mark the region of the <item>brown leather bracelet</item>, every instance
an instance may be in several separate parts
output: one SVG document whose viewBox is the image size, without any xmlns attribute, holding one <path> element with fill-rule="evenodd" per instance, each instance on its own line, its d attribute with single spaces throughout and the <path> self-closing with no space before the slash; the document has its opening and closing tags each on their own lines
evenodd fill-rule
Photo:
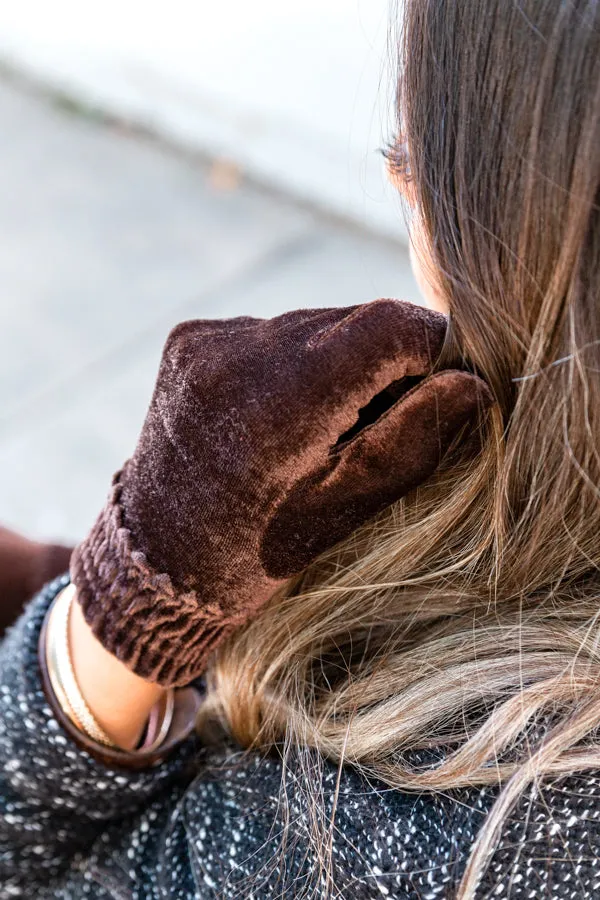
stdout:
<svg viewBox="0 0 600 900">
<path fill-rule="evenodd" d="M 53 691 L 46 659 L 47 623 L 55 601 L 53 601 L 45 616 L 38 642 L 38 656 L 43 690 L 56 719 L 74 743 L 102 764 L 110 768 L 138 770 L 159 765 L 186 739 L 192 734 L 202 699 L 200 691 L 193 687 L 179 688 L 176 693 L 176 702 L 172 723 L 164 743 L 153 751 L 128 751 L 117 748 L 109 748 L 91 739 L 73 724 L 60 705 Z"/>
</svg>

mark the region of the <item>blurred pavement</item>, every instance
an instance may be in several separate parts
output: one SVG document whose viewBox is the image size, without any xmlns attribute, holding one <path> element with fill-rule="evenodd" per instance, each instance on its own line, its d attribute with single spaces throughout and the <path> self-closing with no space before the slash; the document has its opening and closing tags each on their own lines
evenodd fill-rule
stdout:
<svg viewBox="0 0 600 900">
<path fill-rule="evenodd" d="M 0 522 L 42 537 L 77 540 L 91 524 L 109 490 L 111 475 L 132 451 L 147 408 L 163 344 L 170 328 L 182 319 L 241 315 L 272 316 L 290 308 L 347 305 L 388 295 L 421 302 L 404 250 L 244 183 L 225 190 L 214 166 L 188 159 L 152 141 L 71 113 L 14 83 L 0 80 L 0 385 Z"/>
</svg>

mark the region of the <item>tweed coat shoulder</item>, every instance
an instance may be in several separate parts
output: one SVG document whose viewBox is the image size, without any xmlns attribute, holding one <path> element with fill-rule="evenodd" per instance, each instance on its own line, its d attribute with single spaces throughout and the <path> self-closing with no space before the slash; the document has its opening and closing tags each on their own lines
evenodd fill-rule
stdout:
<svg viewBox="0 0 600 900">
<path fill-rule="evenodd" d="M 37 660 L 37 643 L 45 611 L 67 578 L 55 581 L 37 596 L 0 646 L 0 900 L 21 897 L 30 900 L 158 900 L 308 898 L 410 898 L 414 900 L 451 899 L 474 840 L 497 793 L 495 789 L 457 791 L 451 795 L 405 794 L 367 780 L 348 767 L 342 770 L 307 753 L 298 753 L 284 766 L 280 758 L 244 754 L 230 747 L 208 754 L 191 738 L 167 762 L 148 770 L 132 772 L 107 769 L 72 744 L 55 719 L 42 691 Z M 528 791 L 511 817 L 478 892 L 478 898 L 581 900 L 600 896 L 600 775 L 595 772 L 563 779 Z M 316 807 L 306 786 L 316 784 L 324 802 Z"/>
</svg>

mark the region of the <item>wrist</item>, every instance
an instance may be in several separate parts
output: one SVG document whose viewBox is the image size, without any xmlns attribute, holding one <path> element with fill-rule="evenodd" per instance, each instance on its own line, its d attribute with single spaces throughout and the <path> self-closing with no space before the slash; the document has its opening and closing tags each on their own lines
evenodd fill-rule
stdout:
<svg viewBox="0 0 600 900">
<path fill-rule="evenodd" d="M 48 664 L 48 669 L 54 692 L 63 710 L 76 727 L 99 744 L 130 751 L 137 747 L 146 728 L 163 737 L 173 710 L 173 696 L 157 685 L 147 682 L 132 672 L 102 646 L 86 623 L 76 597 L 75 588 L 71 584 L 57 596 L 49 613 L 45 652 Z"/>
<path fill-rule="evenodd" d="M 164 688 L 143 679 L 129 669 L 113 655 L 106 650 L 94 635 L 84 618 L 81 608 L 75 596 L 72 606 L 69 627 L 69 643 L 74 674 L 82 694 L 97 722 L 119 748 L 131 750 L 137 746 L 152 709 L 161 699 L 165 692 Z"/>
<path fill-rule="evenodd" d="M 55 680 L 52 676 L 49 648 L 53 643 L 50 639 L 54 614 L 64 595 L 62 591 L 55 595 L 44 617 L 38 640 L 38 656 L 42 688 L 56 720 L 75 746 L 104 766 L 118 770 L 140 770 L 159 765 L 181 748 L 189 744 L 191 749 L 180 752 L 195 752 L 196 744 L 193 735 L 198 714 L 203 701 L 203 692 L 196 686 L 178 688 L 170 695 L 173 701 L 171 727 L 161 729 L 159 724 L 155 732 L 163 731 L 159 741 L 148 741 L 152 728 L 150 724 L 138 749 L 126 749 L 133 744 L 133 737 L 120 739 L 118 730 L 113 730 L 111 723 L 116 710 L 122 718 L 129 719 L 139 714 L 138 723 L 143 720 L 141 728 L 145 730 L 148 712 L 147 704 L 142 713 L 139 708 L 130 709 L 131 694 L 123 691 L 123 684 L 131 684 L 129 677 L 132 673 L 123 666 L 126 682 L 119 681 L 119 690 L 115 696 L 113 688 L 109 692 L 103 691 L 100 707 L 92 701 L 95 706 L 94 712 L 113 733 L 108 745 L 92 738 L 87 731 L 78 726 L 69 712 L 69 704 L 65 704 L 56 689 Z M 76 638 L 78 646 L 95 648 L 93 643 Z M 150 688 L 154 691 L 158 690 L 166 700 L 170 692 L 163 693 L 161 689 L 151 683 Z M 107 705 L 110 719 L 104 719 L 101 710 Z M 152 703 L 152 697 L 148 696 L 146 704 Z M 77 670 L 81 678 L 81 665 Z M 79 625 L 74 628 L 79 635 Z"/>
</svg>

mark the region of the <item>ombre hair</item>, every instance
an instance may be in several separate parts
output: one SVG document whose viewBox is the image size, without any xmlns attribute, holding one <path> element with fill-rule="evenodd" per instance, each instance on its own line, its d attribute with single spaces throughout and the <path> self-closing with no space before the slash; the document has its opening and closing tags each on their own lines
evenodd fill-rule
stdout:
<svg viewBox="0 0 600 900">
<path fill-rule="evenodd" d="M 503 788 L 474 845 L 457 897 L 471 898 L 514 804 L 533 780 L 600 767 L 600 367 L 600 3 L 596 0 L 406 0 L 399 40 L 398 139 L 394 163 L 406 174 L 407 153 L 417 213 L 429 245 L 434 273 L 449 307 L 448 340 L 438 367 L 467 362 L 487 380 L 497 401 L 482 423 L 482 446 L 457 442 L 434 477 L 314 565 L 270 601 L 256 619 L 222 646 L 211 670 L 203 723 L 218 720 L 243 747 L 306 744 L 333 760 L 345 760 L 401 790 L 436 791 L 502 782 Z M 441 762 L 427 768 L 409 764 L 411 750 L 442 748 Z M 551 713 L 551 724 L 533 741 L 531 726 Z"/>
</svg>

